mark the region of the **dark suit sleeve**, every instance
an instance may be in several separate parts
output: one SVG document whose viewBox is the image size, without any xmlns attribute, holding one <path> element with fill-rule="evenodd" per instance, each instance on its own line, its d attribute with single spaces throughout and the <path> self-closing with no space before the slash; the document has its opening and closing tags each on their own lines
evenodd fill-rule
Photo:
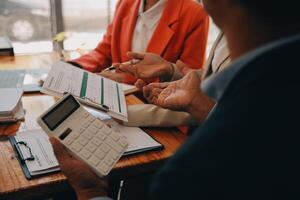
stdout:
<svg viewBox="0 0 300 200">
<path fill-rule="evenodd" d="M 299 105 L 291 104 L 290 99 L 299 99 L 294 96 L 288 97 L 299 87 L 292 82 L 288 88 L 278 81 L 274 75 L 271 80 L 262 75 L 262 80 L 254 82 L 250 85 L 242 75 L 241 80 L 237 85 L 244 85 L 243 90 L 233 87 L 229 94 L 221 100 L 205 123 L 200 127 L 196 131 L 173 157 L 167 162 L 154 179 L 150 193 L 151 199 L 159 200 L 166 199 L 264 199 L 286 199 L 295 195 L 299 195 L 299 164 L 298 159 L 300 150 L 299 145 L 300 138 L 299 129 L 296 116 L 299 111 Z M 279 95 L 277 91 L 286 91 Z"/>
</svg>

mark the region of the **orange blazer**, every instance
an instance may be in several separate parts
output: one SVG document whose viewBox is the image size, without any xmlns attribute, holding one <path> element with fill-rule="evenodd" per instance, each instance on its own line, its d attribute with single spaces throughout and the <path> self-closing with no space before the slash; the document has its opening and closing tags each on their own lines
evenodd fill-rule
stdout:
<svg viewBox="0 0 300 200">
<path fill-rule="evenodd" d="M 161 18 L 148 44 L 146 52 L 151 52 L 159 55 L 168 61 L 173 63 L 180 60 L 193 68 L 201 68 L 205 60 L 205 52 L 208 33 L 209 19 L 201 4 L 197 3 L 192 0 L 169 0 L 167 2 Z M 132 39 L 138 15 L 139 7 L 141 0 L 120 0 L 116 8 L 114 20 L 108 27 L 103 39 L 93 51 L 73 61 L 80 65 L 85 69 L 92 72 L 98 72 L 112 65 L 112 63 L 118 63 L 128 61 L 126 53 L 131 50 Z M 134 83 L 135 81 L 134 77 L 126 74 L 126 83 Z"/>
</svg>

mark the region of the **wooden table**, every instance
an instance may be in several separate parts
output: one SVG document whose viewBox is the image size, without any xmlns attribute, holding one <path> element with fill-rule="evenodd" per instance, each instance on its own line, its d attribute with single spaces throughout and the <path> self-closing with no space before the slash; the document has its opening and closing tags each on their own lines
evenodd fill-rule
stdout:
<svg viewBox="0 0 300 200">
<path fill-rule="evenodd" d="M 53 97 L 37 93 L 38 94 L 23 95 L 23 104 L 26 111 L 25 123 L 21 123 L 8 125 L 0 125 L 0 199 L 28 199 L 41 196 L 49 196 L 55 193 L 64 191 L 68 186 L 65 176 L 61 173 L 54 173 L 36 178 L 30 181 L 26 179 L 16 158 L 13 150 L 7 136 L 13 135 L 22 127 L 26 124 L 29 126 L 32 124 L 30 120 L 34 119 L 45 110 L 52 105 L 55 101 Z M 164 150 L 144 153 L 123 158 L 118 162 L 109 176 L 113 179 L 124 179 L 145 173 L 152 172 L 159 168 L 165 160 L 173 154 L 180 146 L 186 138 L 186 135 L 181 133 L 177 128 L 146 128 L 145 131 L 165 146 Z M 46 54 L 30 56 L 0 57 L 0 69 L 6 68 L 33 68 L 48 67 L 59 59 L 57 55 L 53 53 L 51 54 Z M 139 104 L 143 102 L 133 95 L 126 96 L 127 104 Z"/>
</svg>

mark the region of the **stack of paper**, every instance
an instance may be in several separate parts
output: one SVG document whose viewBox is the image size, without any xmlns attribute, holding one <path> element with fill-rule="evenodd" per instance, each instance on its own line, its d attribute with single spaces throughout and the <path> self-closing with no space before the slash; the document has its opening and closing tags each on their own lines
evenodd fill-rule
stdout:
<svg viewBox="0 0 300 200">
<path fill-rule="evenodd" d="M 23 92 L 23 90 L 19 88 L 1 88 L 0 91 L 0 122 L 15 122 L 24 119 L 25 111 L 24 111 L 21 99 Z"/>
</svg>

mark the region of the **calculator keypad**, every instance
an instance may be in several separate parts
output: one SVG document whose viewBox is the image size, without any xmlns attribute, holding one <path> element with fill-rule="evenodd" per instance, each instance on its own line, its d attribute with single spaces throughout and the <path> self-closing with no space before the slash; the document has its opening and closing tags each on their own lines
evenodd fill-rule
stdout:
<svg viewBox="0 0 300 200">
<path fill-rule="evenodd" d="M 82 115 L 83 123 L 69 134 L 66 138 L 62 141 L 65 145 L 69 149 L 102 175 L 107 175 L 109 172 L 120 158 L 126 149 L 128 145 L 128 141 L 118 133 L 114 132 L 111 128 L 107 127 L 103 122 L 97 119 L 88 113 L 84 112 Z"/>
</svg>

